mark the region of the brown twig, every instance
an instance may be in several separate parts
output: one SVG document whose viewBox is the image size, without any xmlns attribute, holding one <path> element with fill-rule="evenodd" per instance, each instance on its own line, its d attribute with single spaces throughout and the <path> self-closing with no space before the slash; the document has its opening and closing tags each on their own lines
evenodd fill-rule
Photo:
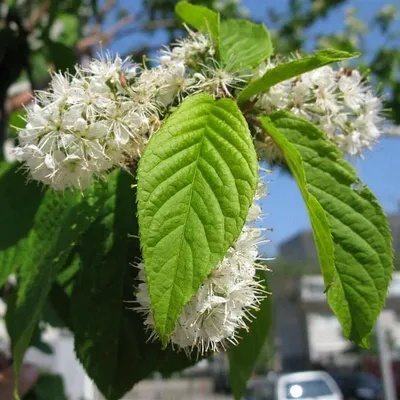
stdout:
<svg viewBox="0 0 400 400">
<path fill-rule="evenodd" d="M 101 33 L 101 25 L 105 16 L 116 4 L 116 0 L 107 0 L 103 8 L 100 12 L 95 15 L 96 22 L 97 23 L 93 24 L 91 36 L 96 35 L 100 35 Z"/>
<path fill-rule="evenodd" d="M 106 3 L 100 13 L 101 17 L 104 17 L 116 4 L 116 0 L 107 0 Z"/>
<path fill-rule="evenodd" d="M 94 34 L 80 40 L 77 44 L 77 50 L 80 52 L 84 52 L 90 47 L 99 43 L 106 44 L 113 40 L 117 33 L 125 26 L 130 23 L 135 19 L 135 15 L 128 15 L 127 17 L 123 18 L 119 21 L 113 26 L 104 32 L 95 32 Z"/>
<path fill-rule="evenodd" d="M 252 115 L 249 115 L 245 117 L 248 122 L 260 128 L 264 131 L 265 131 L 265 129 L 263 125 L 261 123 L 256 117 Z"/>
<path fill-rule="evenodd" d="M 245 114 L 252 110 L 254 106 L 257 102 L 258 101 L 258 97 L 257 96 L 251 101 L 246 103 L 243 108 L 242 111 L 243 114 Z"/>
<path fill-rule="evenodd" d="M 180 24 L 173 20 L 158 20 L 156 21 L 152 21 L 140 26 L 133 27 L 120 32 L 115 36 L 115 40 L 120 39 L 126 36 L 142 31 L 149 31 L 158 29 L 173 28 L 178 28 Z"/>
<path fill-rule="evenodd" d="M 25 91 L 6 100 L 5 108 L 8 115 L 17 110 L 28 104 L 32 101 L 33 97 L 33 93 L 31 89 L 29 89 Z"/>
<path fill-rule="evenodd" d="M 40 6 L 40 7 L 35 10 L 28 20 L 26 24 L 26 31 L 31 32 L 35 27 L 40 20 L 41 18 L 47 11 L 50 6 L 50 0 L 45 0 Z"/>
</svg>

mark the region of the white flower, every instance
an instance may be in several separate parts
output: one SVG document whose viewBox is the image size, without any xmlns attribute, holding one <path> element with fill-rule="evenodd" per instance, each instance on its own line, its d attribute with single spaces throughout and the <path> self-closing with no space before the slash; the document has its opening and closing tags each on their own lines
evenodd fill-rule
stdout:
<svg viewBox="0 0 400 400">
<path fill-rule="evenodd" d="M 241 74 L 237 71 L 233 72 L 219 66 L 214 61 L 213 65 L 208 66 L 204 64 L 202 73 L 197 73 L 193 75 L 194 80 L 195 80 L 190 89 L 196 92 L 208 93 L 216 97 L 233 97 L 233 91 L 244 86 L 247 76 Z"/>
<path fill-rule="evenodd" d="M 366 82 L 358 71 L 343 68 L 338 70 L 327 65 L 289 80 L 279 83 L 257 98 L 257 107 L 264 112 L 272 112 L 278 110 L 286 110 L 305 118 L 320 126 L 330 139 L 336 143 L 343 152 L 352 155 L 361 155 L 364 148 L 371 148 L 378 140 L 382 133 L 382 102 L 368 87 Z M 261 139 L 264 135 L 258 132 L 256 146 L 261 154 L 271 163 L 280 162 L 282 158 L 281 154 L 271 140 Z M 270 59 L 264 66 L 260 66 L 258 74 L 262 73 L 276 65 Z"/>
<path fill-rule="evenodd" d="M 260 219 L 261 210 L 257 203 L 258 199 L 265 195 L 265 186 L 260 184 L 258 193 L 248 217 L 248 222 L 237 240 L 228 251 L 224 258 L 211 273 L 184 309 L 170 338 L 171 343 L 189 353 L 196 347 L 200 353 L 218 350 L 225 347 L 227 342 L 237 344 L 237 331 L 242 328 L 247 328 L 247 322 L 252 319 L 252 312 L 258 308 L 260 302 L 265 296 L 265 291 L 256 278 L 256 261 L 259 256 L 258 245 L 265 242 L 263 238 L 263 229 L 257 228 L 253 225 L 253 221 Z M 138 306 L 134 308 L 145 316 L 145 324 L 150 332 L 150 338 L 156 338 L 157 334 L 155 330 L 144 266 L 144 264 L 140 262 L 138 278 L 141 282 L 137 287 L 136 298 Z"/>
<path fill-rule="evenodd" d="M 128 90 L 125 80 L 125 70 L 137 70 L 127 60 L 123 61 L 118 57 L 112 58 L 108 56 L 99 60 L 93 60 L 86 68 L 77 68 L 76 76 L 54 74 L 48 91 L 38 93 L 36 104 L 27 111 L 27 123 L 25 128 L 19 131 L 19 147 L 14 151 L 20 161 L 24 161 L 33 178 L 60 190 L 70 187 L 75 187 L 84 190 L 90 183 L 94 176 L 100 176 L 114 166 L 124 166 L 124 162 L 139 157 L 145 144 L 153 132 L 153 125 L 149 124 L 149 115 L 154 114 L 158 116 L 158 106 L 150 102 L 138 104 L 139 98 L 134 99 L 134 92 Z"/>
<path fill-rule="evenodd" d="M 27 123 L 25 128 L 19 131 L 19 147 L 14 152 L 30 171 L 31 177 L 61 190 L 71 186 L 84 190 L 90 183 L 92 178 L 103 175 L 111 168 L 128 166 L 141 155 L 146 144 L 154 132 L 160 127 L 163 116 L 169 112 L 169 107 L 175 106 L 185 98 L 199 91 L 211 92 L 215 96 L 231 96 L 231 90 L 243 85 L 244 81 L 238 75 L 217 67 L 213 56 L 215 52 L 212 41 L 205 35 L 189 31 L 189 37 L 179 41 L 170 48 L 164 48 L 158 60 L 160 64 L 150 69 L 133 64 L 129 59 L 122 60 L 119 56 L 112 57 L 108 52 L 82 66 L 77 66 L 75 75 L 55 73 L 47 91 L 37 92 L 35 106 L 27 111 Z M 204 70 L 205 75 L 199 74 L 203 79 L 199 80 L 194 77 L 196 69 Z"/>
<path fill-rule="evenodd" d="M 338 85 L 339 89 L 343 94 L 343 99 L 347 106 L 354 110 L 358 110 L 365 102 L 365 88 L 362 84 L 362 77 L 358 71 L 353 70 L 348 73 L 342 73 L 339 78 Z"/>
<path fill-rule="evenodd" d="M 189 36 L 184 39 L 178 40 L 176 44 L 171 47 L 166 47 L 160 50 L 161 55 L 157 60 L 163 65 L 173 62 L 189 64 L 195 58 L 213 57 L 215 53 L 212 43 L 208 37 L 198 32 L 188 31 Z"/>
<path fill-rule="evenodd" d="M 100 79 L 104 82 L 110 81 L 111 84 L 116 84 L 120 82 L 120 75 L 123 70 L 123 65 L 130 59 L 123 61 L 119 56 L 113 57 L 109 54 L 107 54 L 99 59 L 95 59 L 90 62 L 88 68 L 83 68 L 83 71 L 92 75 Z"/>
<path fill-rule="evenodd" d="M 159 78 L 161 85 L 157 96 L 157 100 L 165 107 L 171 104 L 178 94 L 182 92 L 185 87 L 185 65 L 182 63 L 173 63 L 175 64 L 170 64 L 161 69 L 163 72 Z"/>
</svg>

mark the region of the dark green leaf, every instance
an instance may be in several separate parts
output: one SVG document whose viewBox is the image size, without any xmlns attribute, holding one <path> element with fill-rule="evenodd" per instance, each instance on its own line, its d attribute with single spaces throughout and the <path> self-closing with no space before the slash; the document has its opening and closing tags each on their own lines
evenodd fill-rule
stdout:
<svg viewBox="0 0 400 400">
<path fill-rule="evenodd" d="M 269 70 L 260 78 L 253 81 L 241 92 L 238 98 L 238 103 L 243 104 L 256 94 L 267 91 L 270 88 L 278 83 L 295 77 L 302 74 L 321 67 L 328 64 L 356 57 L 360 54 L 356 53 L 351 53 L 335 50 L 322 50 L 313 55 L 292 61 L 285 64 L 281 64 L 276 67 Z"/>
<path fill-rule="evenodd" d="M 24 354 L 30 342 L 35 327 L 41 316 L 42 310 L 52 285 L 57 275 L 80 236 L 88 227 L 96 216 L 101 215 L 105 199 L 109 197 L 113 190 L 112 179 L 109 187 L 104 183 L 95 184 L 92 189 L 87 191 L 84 198 L 79 192 L 65 192 L 64 194 L 51 191 L 47 192 L 36 214 L 33 226 L 24 244 L 23 253 L 21 257 L 21 267 L 19 275 L 19 286 L 13 321 L 12 334 L 13 352 L 15 375 L 18 376 Z"/>
<path fill-rule="evenodd" d="M 85 234 L 81 244 L 81 269 L 72 294 L 72 314 L 75 336 L 75 348 L 77 355 L 89 375 L 94 381 L 107 399 L 118 399 L 133 386 L 141 367 L 137 365 L 137 371 L 131 369 L 131 363 L 125 358 L 135 357 L 131 349 L 135 350 L 134 343 L 135 339 L 133 330 L 125 314 L 134 312 L 126 310 L 127 305 L 124 300 L 130 299 L 133 289 L 132 280 L 130 287 L 130 297 L 125 291 L 125 278 L 133 267 L 129 264 L 135 260 L 135 253 L 129 254 L 129 245 L 136 241 L 136 258 L 140 253 L 137 240 L 128 237 L 129 234 L 137 234 L 136 209 L 134 192 L 131 187 L 133 180 L 127 173 L 120 173 L 116 193 L 104 205 L 105 213 L 102 219 L 98 219 Z M 139 379 L 145 377 L 140 374 Z"/>
<path fill-rule="evenodd" d="M 221 22 L 220 29 L 220 36 L 219 49 L 221 62 L 230 70 L 254 68 L 267 58 L 273 54 L 273 47 L 269 33 L 265 26 L 261 24 L 256 24 L 252 22 L 244 20 L 229 19 Z"/>
<path fill-rule="evenodd" d="M 62 328 L 66 327 L 67 324 L 63 322 L 63 321 L 59 314 L 58 315 L 58 310 L 53 305 L 53 299 L 51 296 L 52 291 L 53 293 L 53 288 L 59 287 L 55 284 L 54 283 L 51 289 L 48 301 L 45 304 L 43 310 L 42 317 L 42 321 L 51 326 L 52 327 L 58 328 Z"/>
<path fill-rule="evenodd" d="M 57 278 L 57 283 L 65 292 L 69 296 L 72 292 L 76 279 L 80 269 L 80 258 L 78 253 L 74 252 L 74 254 L 70 254 L 70 259 L 65 263 L 65 267 L 59 274 Z"/>
<path fill-rule="evenodd" d="M 52 320 L 53 324 L 57 325 L 60 327 L 66 327 L 72 330 L 72 327 L 70 311 L 71 307 L 70 302 L 70 296 L 62 286 L 55 282 L 52 286 L 49 295 L 48 302 L 54 312 L 54 317 Z"/>
<path fill-rule="evenodd" d="M 281 150 L 299 186 L 309 213 L 317 248 L 330 306 L 342 324 L 344 335 L 362 346 L 368 346 L 369 336 L 375 322 L 385 303 L 393 268 L 393 259 L 391 238 L 387 220 L 385 215 L 371 191 L 359 181 L 353 168 L 344 160 L 334 144 L 327 139 L 326 135 L 311 123 L 288 113 L 278 112 L 261 119 L 263 126 Z"/>
<path fill-rule="evenodd" d="M 206 34 L 210 34 L 217 41 L 219 37 L 219 32 L 220 18 L 219 14 L 205 7 L 188 3 L 187 1 L 180 1 L 175 7 L 175 12 L 178 17 L 184 22 L 202 32 Z"/>
<path fill-rule="evenodd" d="M 138 210 L 141 241 L 155 324 L 163 343 L 166 343 L 184 306 L 196 292 L 204 280 L 226 253 L 227 249 L 238 236 L 243 226 L 256 189 L 257 181 L 257 158 L 247 125 L 235 102 L 229 99 L 214 100 L 210 95 L 196 95 L 185 100 L 150 141 L 139 164 L 138 173 Z"/>
<path fill-rule="evenodd" d="M 36 85 L 40 86 L 41 85 L 49 80 L 49 59 L 48 50 L 46 47 L 40 49 L 40 51 L 31 52 L 30 58 L 30 62 L 32 70 L 32 75 L 33 81 Z"/>
<path fill-rule="evenodd" d="M 25 176 L 18 170 L 20 166 L 16 164 L 11 164 L 4 162 L 0 164 L 0 272 L 0 286 L 4 284 L 9 275 L 15 272 L 19 266 L 25 239 L 33 225 L 35 215 L 44 195 L 44 190 L 32 182 L 28 183 Z"/>
<path fill-rule="evenodd" d="M 64 44 L 49 41 L 47 44 L 50 52 L 50 57 L 52 61 L 55 65 L 55 69 L 61 71 L 65 71 L 69 70 L 72 73 L 75 65 L 77 61 L 77 56 L 73 47 L 69 47 Z"/>
<path fill-rule="evenodd" d="M 53 350 L 51 346 L 47 343 L 42 340 L 42 335 L 43 329 L 40 328 L 38 324 L 34 330 L 32 336 L 31 340 L 30 345 L 43 353 L 49 355 L 53 353 Z"/>
<path fill-rule="evenodd" d="M 176 354 L 169 348 L 163 352 L 159 343 L 147 343 L 147 334 L 141 316 L 130 308 L 134 305 L 133 301 L 134 279 L 138 271 L 131 264 L 140 258 L 139 241 L 129 235 L 137 235 L 137 227 L 135 193 L 132 187 L 134 180 L 128 173 L 121 172 L 115 196 L 108 200 L 104 205 L 107 214 L 102 218 L 97 220 L 85 234 L 81 243 L 81 269 L 72 294 L 72 313 L 75 337 L 75 350 L 87 373 L 91 377 L 108 400 L 119 399 L 139 381 L 145 378 L 152 372 L 159 370 L 164 373 L 169 373 L 193 364 L 183 353 Z"/>
<path fill-rule="evenodd" d="M 26 114 L 26 109 L 22 108 L 13 112 L 9 117 L 9 122 L 8 120 L 9 126 L 9 135 L 13 137 L 17 137 L 17 134 L 18 130 L 24 128 L 26 124 L 25 118 Z"/>
<path fill-rule="evenodd" d="M 39 378 L 39 379 L 32 389 L 23 400 L 40 400 L 67 400 L 66 393 L 65 395 L 63 380 L 61 376 L 52 374 L 42 373 Z"/>
<path fill-rule="evenodd" d="M 247 383 L 253 372 L 256 363 L 268 338 L 271 334 L 272 320 L 272 301 L 271 297 L 267 297 L 261 302 L 259 310 L 255 312 L 255 319 L 249 325 L 247 330 L 241 330 L 237 336 L 242 338 L 237 346 L 233 346 L 228 349 L 229 365 L 229 374 L 232 391 L 236 400 L 242 399 Z M 259 276 L 263 282 L 265 288 L 267 288 L 264 271 L 260 271 Z"/>
</svg>

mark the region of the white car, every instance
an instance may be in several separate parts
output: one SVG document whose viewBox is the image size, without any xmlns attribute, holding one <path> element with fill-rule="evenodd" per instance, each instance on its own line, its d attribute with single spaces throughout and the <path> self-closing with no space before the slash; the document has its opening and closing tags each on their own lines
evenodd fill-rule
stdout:
<svg viewBox="0 0 400 400">
<path fill-rule="evenodd" d="M 323 371 L 308 371 L 306 372 L 300 372 L 281 375 L 277 380 L 275 389 L 276 393 L 276 398 L 279 400 L 293 400 L 297 399 L 306 400 L 316 399 L 321 400 L 343 400 L 343 396 L 338 386 L 332 377 L 327 373 Z"/>
<path fill-rule="evenodd" d="M 343 400 L 343 396 L 338 386 L 332 377 L 328 373 L 321 371 L 307 371 L 280 375 L 273 379 L 259 378 L 250 381 L 244 397 L 247 400 L 337 400 Z"/>
</svg>

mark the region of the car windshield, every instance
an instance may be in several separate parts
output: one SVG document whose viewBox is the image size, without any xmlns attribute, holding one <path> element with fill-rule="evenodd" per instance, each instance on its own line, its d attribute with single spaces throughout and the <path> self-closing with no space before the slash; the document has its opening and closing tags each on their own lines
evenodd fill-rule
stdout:
<svg viewBox="0 0 400 400">
<path fill-rule="evenodd" d="M 316 380 L 299 381 L 291 382 L 286 385 L 286 399 L 294 399 L 315 398 L 317 397 L 330 395 L 333 393 L 326 382 L 320 379 L 314 379 Z"/>
</svg>

